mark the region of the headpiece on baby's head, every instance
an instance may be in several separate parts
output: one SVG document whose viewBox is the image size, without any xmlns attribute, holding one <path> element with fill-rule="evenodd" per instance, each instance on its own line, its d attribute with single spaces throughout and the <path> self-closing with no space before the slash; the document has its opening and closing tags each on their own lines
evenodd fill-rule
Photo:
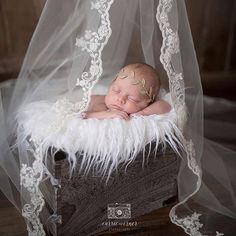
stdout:
<svg viewBox="0 0 236 236">
<path fill-rule="evenodd" d="M 135 72 L 133 69 L 128 75 L 126 71 L 125 73 L 125 68 L 123 68 L 118 74 L 115 78 L 120 77 L 118 78 L 123 79 L 127 78 L 132 79 L 132 82 L 130 82 L 134 85 L 140 85 L 142 89 L 140 92 L 142 95 L 146 95 L 149 99 L 148 103 L 149 102 L 153 102 L 155 100 L 156 94 L 152 86 L 149 86 L 149 89 L 147 85 L 146 86 L 146 82 L 145 78 L 143 78 L 139 79 L 135 78 Z"/>
</svg>

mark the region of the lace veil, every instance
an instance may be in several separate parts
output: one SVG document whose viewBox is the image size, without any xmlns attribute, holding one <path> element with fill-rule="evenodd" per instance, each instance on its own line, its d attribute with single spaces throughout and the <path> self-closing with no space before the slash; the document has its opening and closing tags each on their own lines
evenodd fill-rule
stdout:
<svg viewBox="0 0 236 236">
<path fill-rule="evenodd" d="M 50 104 L 52 111 L 57 114 L 57 119 L 53 120 L 46 132 L 61 128 L 68 117 L 76 115 L 80 116 L 86 109 L 90 100 L 90 96 L 98 91 L 100 85 L 107 87 L 120 69 L 126 64 L 140 62 L 146 63 L 157 69 L 160 75 L 163 88 L 170 92 L 173 106 L 177 114 L 176 124 L 181 134 L 179 138 L 182 146 L 181 159 L 181 164 L 178 175 L 178 194 L 179 202 L 170 210 L 170 218 L 173 223 L 181 227 L 188 235 L 233 235 L 236 231 L 234 224 L 236 216 L 236 201 L 235 194 L 236 184 L 235 168 L 235 152 L 203 138 L 203 97 L 199 71 L 192 40 L 184 0 L 69 0 L 48 0 L 45 6 L 30 44 L 17 80 L 6 86 L 1 88 L 0 105 L 0 144 L 1 148 L 0 159 L 0 164 L 1 189 L 26 219 L 30 235 L 36 232 L 44 232 L 38 216 L 44 204 L 44 199 L 38 188 L 40 182 L 51 176 L 43 162 L 43 156 L 39 137 L 25 137 L 22 127 L 18 120 L 26 106 L 35 102 L 41 102 L 42 106 L 46 100 Z"/>
</svg>

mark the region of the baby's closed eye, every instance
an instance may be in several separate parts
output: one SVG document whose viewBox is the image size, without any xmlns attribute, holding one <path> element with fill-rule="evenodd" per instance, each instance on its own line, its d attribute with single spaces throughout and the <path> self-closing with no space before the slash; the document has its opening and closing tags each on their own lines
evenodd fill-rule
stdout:
<svg viewBox="0 0 236 236">
<path fill-rule="evenodd" d="M 130 96 L 128 96 L 128 99 L 133 102 L 137 103 L 140 102 L 140 99 Z"/>
</svg>

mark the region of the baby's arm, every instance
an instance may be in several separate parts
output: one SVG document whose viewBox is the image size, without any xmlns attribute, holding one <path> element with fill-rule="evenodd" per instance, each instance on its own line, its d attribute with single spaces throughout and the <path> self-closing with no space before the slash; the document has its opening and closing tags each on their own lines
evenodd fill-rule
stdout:
<svg viewBox="0 0 236 236">
<path fill-rule="evenodd" d="M 100 119 L 104 119 L 119 118 L 127 120 L 129 119 L 129 115 L 126 112 L 118 110 L 107 110 L 103 111 L 90 111 L 86 112 L 84 118 L 86 119 L 93 118 Z"/>
<path fill-rule="evenodd" d="M 171 106 L 165 101 L 163 100 L 160 100 L 156 101 L 147 107 L 140 111 L 134 114 L 141 115 L 146 115 L 144 116 L 156 114 L 158 115 L 159 114 L 163 114 L 169 112 L 171 110 Z"/>
<path fill-rule="evenodd" d="M 114 110 L 108 110 L 108 109 L 105 104 L 104 100 L 105 96 L 101 95 L 92 95 L 88 109 L 84 114 L 84 119 L 94 118 L 99 119 L 122 118 L 120 119 L 123 119 L 128 120 L 129 118 L 128 114 L 126 112 L 118 110 L 112 109 Z"/>
</svg>

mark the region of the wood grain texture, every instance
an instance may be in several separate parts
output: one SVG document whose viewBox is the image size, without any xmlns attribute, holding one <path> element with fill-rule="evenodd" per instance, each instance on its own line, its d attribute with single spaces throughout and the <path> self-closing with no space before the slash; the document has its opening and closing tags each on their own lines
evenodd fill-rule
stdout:
<svg viewBox="0 0 236 236">
<path fill-rule="evenodd" d="M 167 236 L 165 235 L 172 236 L 183 236 L 187 235 L 178 227 L 170 222 L 168 215 L 172 205 L 168 205 L 170 206 L 153 211 L 148 214 L 139 217 L 136 221 L 140 222 L 140 228 L 137 230 L 124 231 L 120 228 L 121 229 L 115 229 L 96 234 L 100 236 L 103 235 L 107 236 L 112 235 L 142 236 Z M 24 221 L 20 215 L 17 211 L 5 198 L 0 191 L 0 236 L 28 236 Z"/>
<path fill-rule="evenodd" d="M 0 79 L 5 79 L 11 77 L 15 77 L 19 71 L 21 65 L 29 43 L 38 20 L 42 7 L 42 0 L 35 4 L 36 1 L 23 0 L 19 1 L 15 0 L 0 0 L 0 30 L 1 34 L 0 41 Z"/>
<path fill-rule="evenodd" d="M 228 0 L 227 4 L 222 0 L 186 0 L 186 4 L 190 22 L 192 33 L 203 81 L 205 80 L 204 74 L 214 73 L 212 75 L 219 73 L 228 76 L 230 75 L 235 75 L 236 65 L 236 0 Z M 23 0 L 19 1 L 15 0 L 0 0 L 0 30 L 1 34 L 0 41 L 0 81 L 12 77 L 16 77 L 21 65 L 24 56 L 46 0 Z"/>
<path fill-rule="evenodd" d="M 20 214 L 16 209 L 5 197 L 0 190 L 0 235 L 3 236 L 25 236 L 27 235 L 26 231 L 26 227 L 24 223 L 24 221 Z"/>
<path fill-rule="evenodd" d="M 236 67 L 232 64 L 236 64 L 236 62 L 232 59 L 232 55 L 234 54 L 232 49 L 234 48 L 236 43 L 233 39 L 235 36 L 235 23 L 236 25 L 235 16 L 236 4 L 234 0 L 228 0 L 226 5 L 223 0 L 189 0 L 186 1 L 193 38 L 195 45 L 201 71 L 206 72 L 217 72 L 228 71 Z"/>
</svg>

